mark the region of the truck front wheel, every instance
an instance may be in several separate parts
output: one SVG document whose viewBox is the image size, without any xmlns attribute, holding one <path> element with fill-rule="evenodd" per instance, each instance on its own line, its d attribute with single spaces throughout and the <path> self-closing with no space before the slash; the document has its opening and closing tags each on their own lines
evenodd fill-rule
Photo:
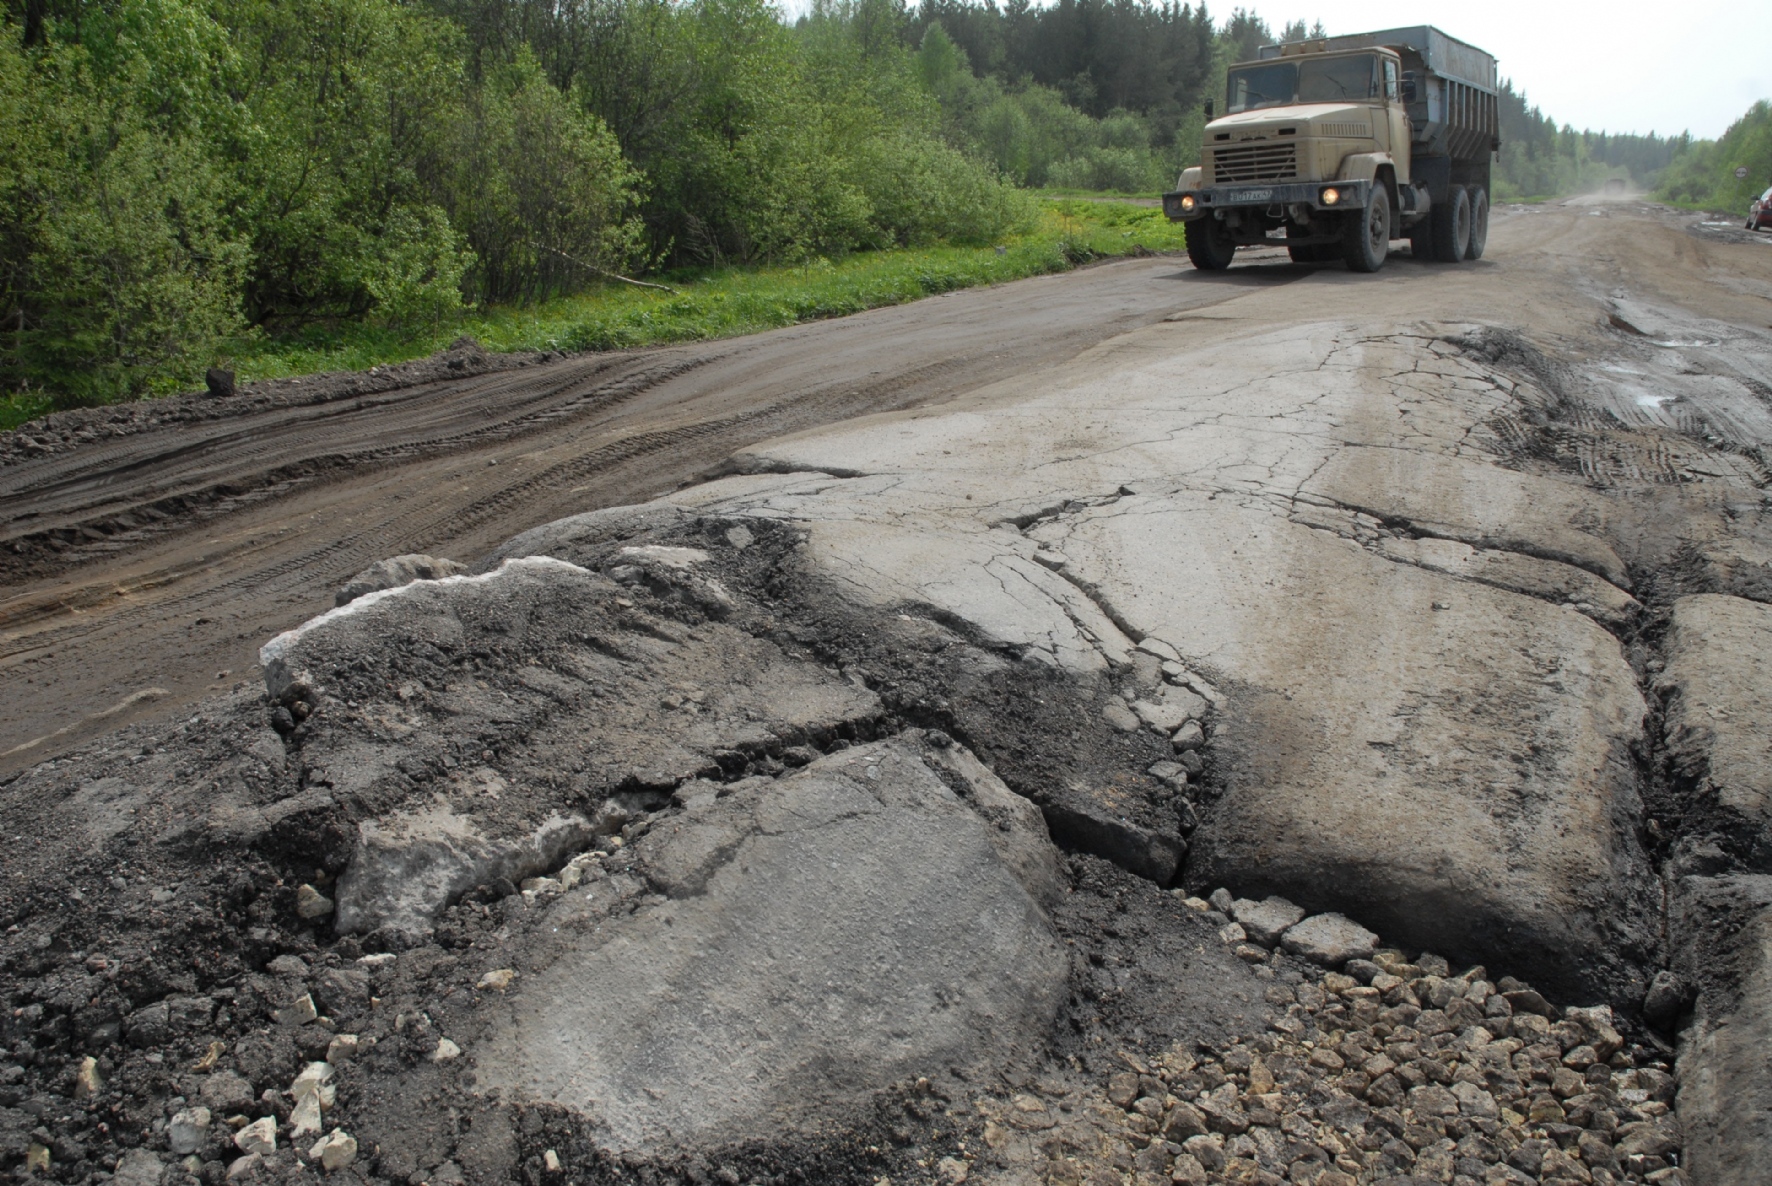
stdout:
<svg viewBox="0 0 1772 1186">
<path fill-rule="evenodd" d="M 1447 263 L 1457 263 L 1467 258 L 1471 236 L 1471 204 L 1469 192 L 1462 185 L 1449 188 L 1445 205 L 1434 207 L 1429 216 L 1432 226 L 1433 255 L 1436 260 Z"/>
<path fill-rule="evenodd" d="M 1388 254 L 1391 231 L 1391 214 L 1388 191 L 1382 185 L 1373 187 L 1369 206 L 1363 211 L 1354 212 L 1345 225 L 1343 232 L 1343 256 L 1350 271 L 1372 273 L 1382 268 Z"/>
<path fill-rule="evenodd" d="M 1233 259 L 1236 247 L 1228 226 L 1210 215 L 1188 222 L 1185 232 L 1186 247 L 1190 260 L 1197 269 L 1203 271 L 1221 271 L 1227 269 Z"/>
</svg>

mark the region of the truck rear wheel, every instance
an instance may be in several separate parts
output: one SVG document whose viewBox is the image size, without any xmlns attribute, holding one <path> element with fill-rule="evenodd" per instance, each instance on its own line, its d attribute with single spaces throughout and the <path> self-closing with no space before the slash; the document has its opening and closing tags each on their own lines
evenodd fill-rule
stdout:
<svg viewBox="0 0 1772 1186">
<path fill-rule="evenodd" d="M 1232 263 L 1236 247 L 1229 229 L 1224 223 L 1209 215 L 1187 223 L 1185 234 L 1188 255 L 1195 268 L 1202 271 L 1223 271 Z"/>
<path fill-rule="evenodd" d="M 1466 259 L 1470 242 L 1471 220 L 1471 206 L 1469 193 L 1462 185 L 1449 188 L 1445 205 L 1431 210 L 1433 257 L 1440 262 L 1456 263 Z"/>
<path fill-rule="evenodd" d="M 1388 254 L 1391 229 L 1391 214 L 1388 193 L 1383 186 L 1374 186 L 1368 207 L 1363 211 L 1352 213 L 1344 227 L 1342 250 L 1343 257 L 1350 271 L 1372 273 L 1381 269 Z"/>
<path fill-rule="evenodd" d="M 1475 260 L 1482 258 L 1486 245 L 1490 208 L 1486 190 L 1480 186 L 1472 186 L 1470 190 L 1471 213 L 1469 243 L 1466 254 L 1466 259 Z"/>
</svg>

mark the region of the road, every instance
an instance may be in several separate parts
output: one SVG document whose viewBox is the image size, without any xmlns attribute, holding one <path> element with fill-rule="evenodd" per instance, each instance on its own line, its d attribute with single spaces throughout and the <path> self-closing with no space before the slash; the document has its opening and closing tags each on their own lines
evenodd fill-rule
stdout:
<svg viewBox="0 0 1772 1186">
<path fill-rule="evenodd" d="M 1255 253 L 1222 276 L 1140 259 L 731 342 L 573 359 L 148 428 L 0 468 L 6 565 L 0 719 L 10 769 L 0 826 L 16 846 L 0 877 L 0 987 L 36 1061 L 10 1078 L 42 1096 L 127 1003 L 130 1044 L 102 1072 L 157 1108 L 212 1026 L 254 1095 L 331 1046 L 328 1029 L 263 1025 L 305 1001 L 380 1044 L 347 1070 L 334 1114 L 401 1179 L 458 1162 L 486 1182 L 588 1147 L 564 1128 L 514 1124 L 487 1086 L 551 1101 L 624 1159 L 761 1147 L 741 1173 L 866 1181 L 964 1158 L 977 1182 L 1117 1180 L 1128 1163 L 1161 1179 L 1312 1177 L 1331 1159 L 1347 1181 L 1493 1176 L 1505 1161 L 1539 1175 L 1747 1186 L 1764 1175 L 1772 1018 L 1772 695 L 1762 658 L 1772 646 L 1772 240 L 1630 199 L 1501 210 L 1484 261 L 1449 268 L 1398 257 L 1376 278 Z M 374 559 L 415 550 L 474 562 L 480 576 L 408 587 L 320 617 L 337 585 Z M 926 1074 L 955 1109 L 904 1103 L 905 1123 L 808 1145 L 799 1127 Z M 297 622 L 267 651 L 276 715 L 257 697 L 257 646 Z"/>
<path fill-rule="evenodd" d="M 1184 261 L 1141 258 L 733 340 L 623 354 L 583 356 L 470 379 L 433 383 L 367 397 L 170 427 L 0 469 L 0 550 L 50 531 L 89 537 L 28 566 L 14 559 L 0 592 L 0 771 L 17 768 L 126 721 L 167 714 L 254 674 L 257 648 L 269 636 L 331 606 L 335 589 L 370 563 L 390 555 L 421 551 L 471 561 L 511 535 L 561 515 L 651 497 L 690 482 L 750 442 L 871 412 L 937 403 L 985 383 L 1037 372 L 1116 334 L 1241 292 L 1236 284 L 1199 285 Z"/>
<path fill-rule="evenodd" d="M 263 639 L 331 605 L 332 591 L 366 565 L 386 556 L 419 551 L 471 561 L 521 529 L 573 512 L 645 499 L 692 481 L 749 443 L 869 413 L 938 404 L 1007 377 L 1035 375 L 1126 331 L 1263 290 L 1281 317 L 1302 316 L 1305 305 L 1420 301 L 1420 315 L 1444 317 L 1480 294 L 1503 297 L 1548 282 L 1557 305 L 1534 320 L 1579 354 L 1599 300 L 1612 290 L 1668 292 L 1698 310 L 1727 318 L 1766 303 L 1763 254 L 1721 227 L 1697 238 L 1685 219 L 1618 203 L 1499 211 L 1487 262 L 1450 277 L 1401 256 L 1375 291 L 1335 268 L 1307 270 L 1270 251 L 1218 278 L 1200 275 L 1176 259 L 1124 261 L 730 341 L 613 355 L 594 355 L 346 400 L 163 428 L 0 469 L 0 559 L 0 671 L 0 771 L 12 770 L 129 720 L 172 714 L 205 695 L 250 677 Z M 55 554 L 24 546 L 47 531 L 75 539 Z M 1652 229 L 1652 245 L 1621 235 L 1624 226 Z"/>
</svg>

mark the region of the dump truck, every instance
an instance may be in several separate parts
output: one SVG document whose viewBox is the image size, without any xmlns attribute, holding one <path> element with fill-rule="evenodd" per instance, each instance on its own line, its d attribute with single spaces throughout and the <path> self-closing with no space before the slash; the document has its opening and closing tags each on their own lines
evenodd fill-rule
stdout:
<svg viewBox="0 0 1772 1186">
<path fill-rule="evenodd" d="M 1295 261 L 1315 263 L 1344 259 L 1351 270 L 1371 273 L 1383 267 L 1393 239 L 1408 238 L 1414 256 L 1449 263 L 1480 258 L 1486 245 L 1492 161 L 1500 145 L 1495 58 L 1431 26 L 1419 26 L 1263 46 L 1255 59 L 1229 67 L 1223 116 L 1208 107 L 1199 166 L 1182 171 L 1174 192 L 1162 196 L 1167 217 L 1185 223 L 1188 253 L 1196 268 L 1214 272 L 1230 266 L 1238 246 L 1285 246 Z"/>
</svg>

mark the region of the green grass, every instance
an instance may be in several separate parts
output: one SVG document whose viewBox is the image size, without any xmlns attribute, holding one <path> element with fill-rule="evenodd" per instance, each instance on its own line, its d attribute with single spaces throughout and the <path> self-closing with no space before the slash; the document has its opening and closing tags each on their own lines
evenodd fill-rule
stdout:
<svg viewBox="0 0 1772 1186">
<path fill-rule="evenodd" d="M 534 306 L 477 309 L 418 333 L 360 324 L 310 328 L 286 334 L 253 333 L 229 343 L 230 361 L 240 382 L 341 370 L 356 370 L 428 356 L 465 333 L 493 351 L 548 350 L 609 350 L 734 336 L 911 301 L 939 293 L 1067 270 L 1091 259 L 1185 249 L 1181 226 L 1169 223 L 1158 209 L 1100 200 L 1070 200 L 1041 195 L 1037 220 L 1029 231 L 989 247 L 935 247 L 858 253 L 836 261 L 819 259 L 801 266 L 737 267 L 679 272 L 656 278 L 678 290 L 674 295 L 616 284 Z M 0 429 L 11 428 L 52 409 L 48 397 L 31 394 L 0 400 Z"/>
<path fill-rule="evenodd" d="M 1073 198 L 1095 201 L 1106 199 L 1126 199 L 1142 201 L 1151 201 L 1160 199 L 1160 193 L 1156 191 L 1140 192 L 1131 192 L 1116 190 L 1088 190 L 1065 187 L 1048 186 L 1030 191 L 1036 197 L 1043 200 L 1059 200 Z"/>
<path fill-rule="evenodd" d="M 466 333 L 492 351 L 545 350 L 608 350 L 736 336 L 910 301 L 934 294 L 1065 270 L 1093 258 L 1184 249 L 1183 232 L 1154 209 L 1108 202 L 1044 200 L 1034 229 L 995 247 L 936 247 L 858 253 L 836 261 L 821 258 L 799 266 L 737 267 L 684 271 L 653 278 L 678 290 L 671 294 L 617 284 L 531 306 L 478 309 L 417 335 L 361 325 L 246 338 L 233 347 L 233 365 L 241 382 L 335 370 L 354 370 L 426 356 Z"/>
<path fill-rule="evenodd" d="M 43 392 L 14 393 L 0 398 L 0 431 L 13 429 L 30 420 L 56 409 L 52 398 Z"/>
</svg>

